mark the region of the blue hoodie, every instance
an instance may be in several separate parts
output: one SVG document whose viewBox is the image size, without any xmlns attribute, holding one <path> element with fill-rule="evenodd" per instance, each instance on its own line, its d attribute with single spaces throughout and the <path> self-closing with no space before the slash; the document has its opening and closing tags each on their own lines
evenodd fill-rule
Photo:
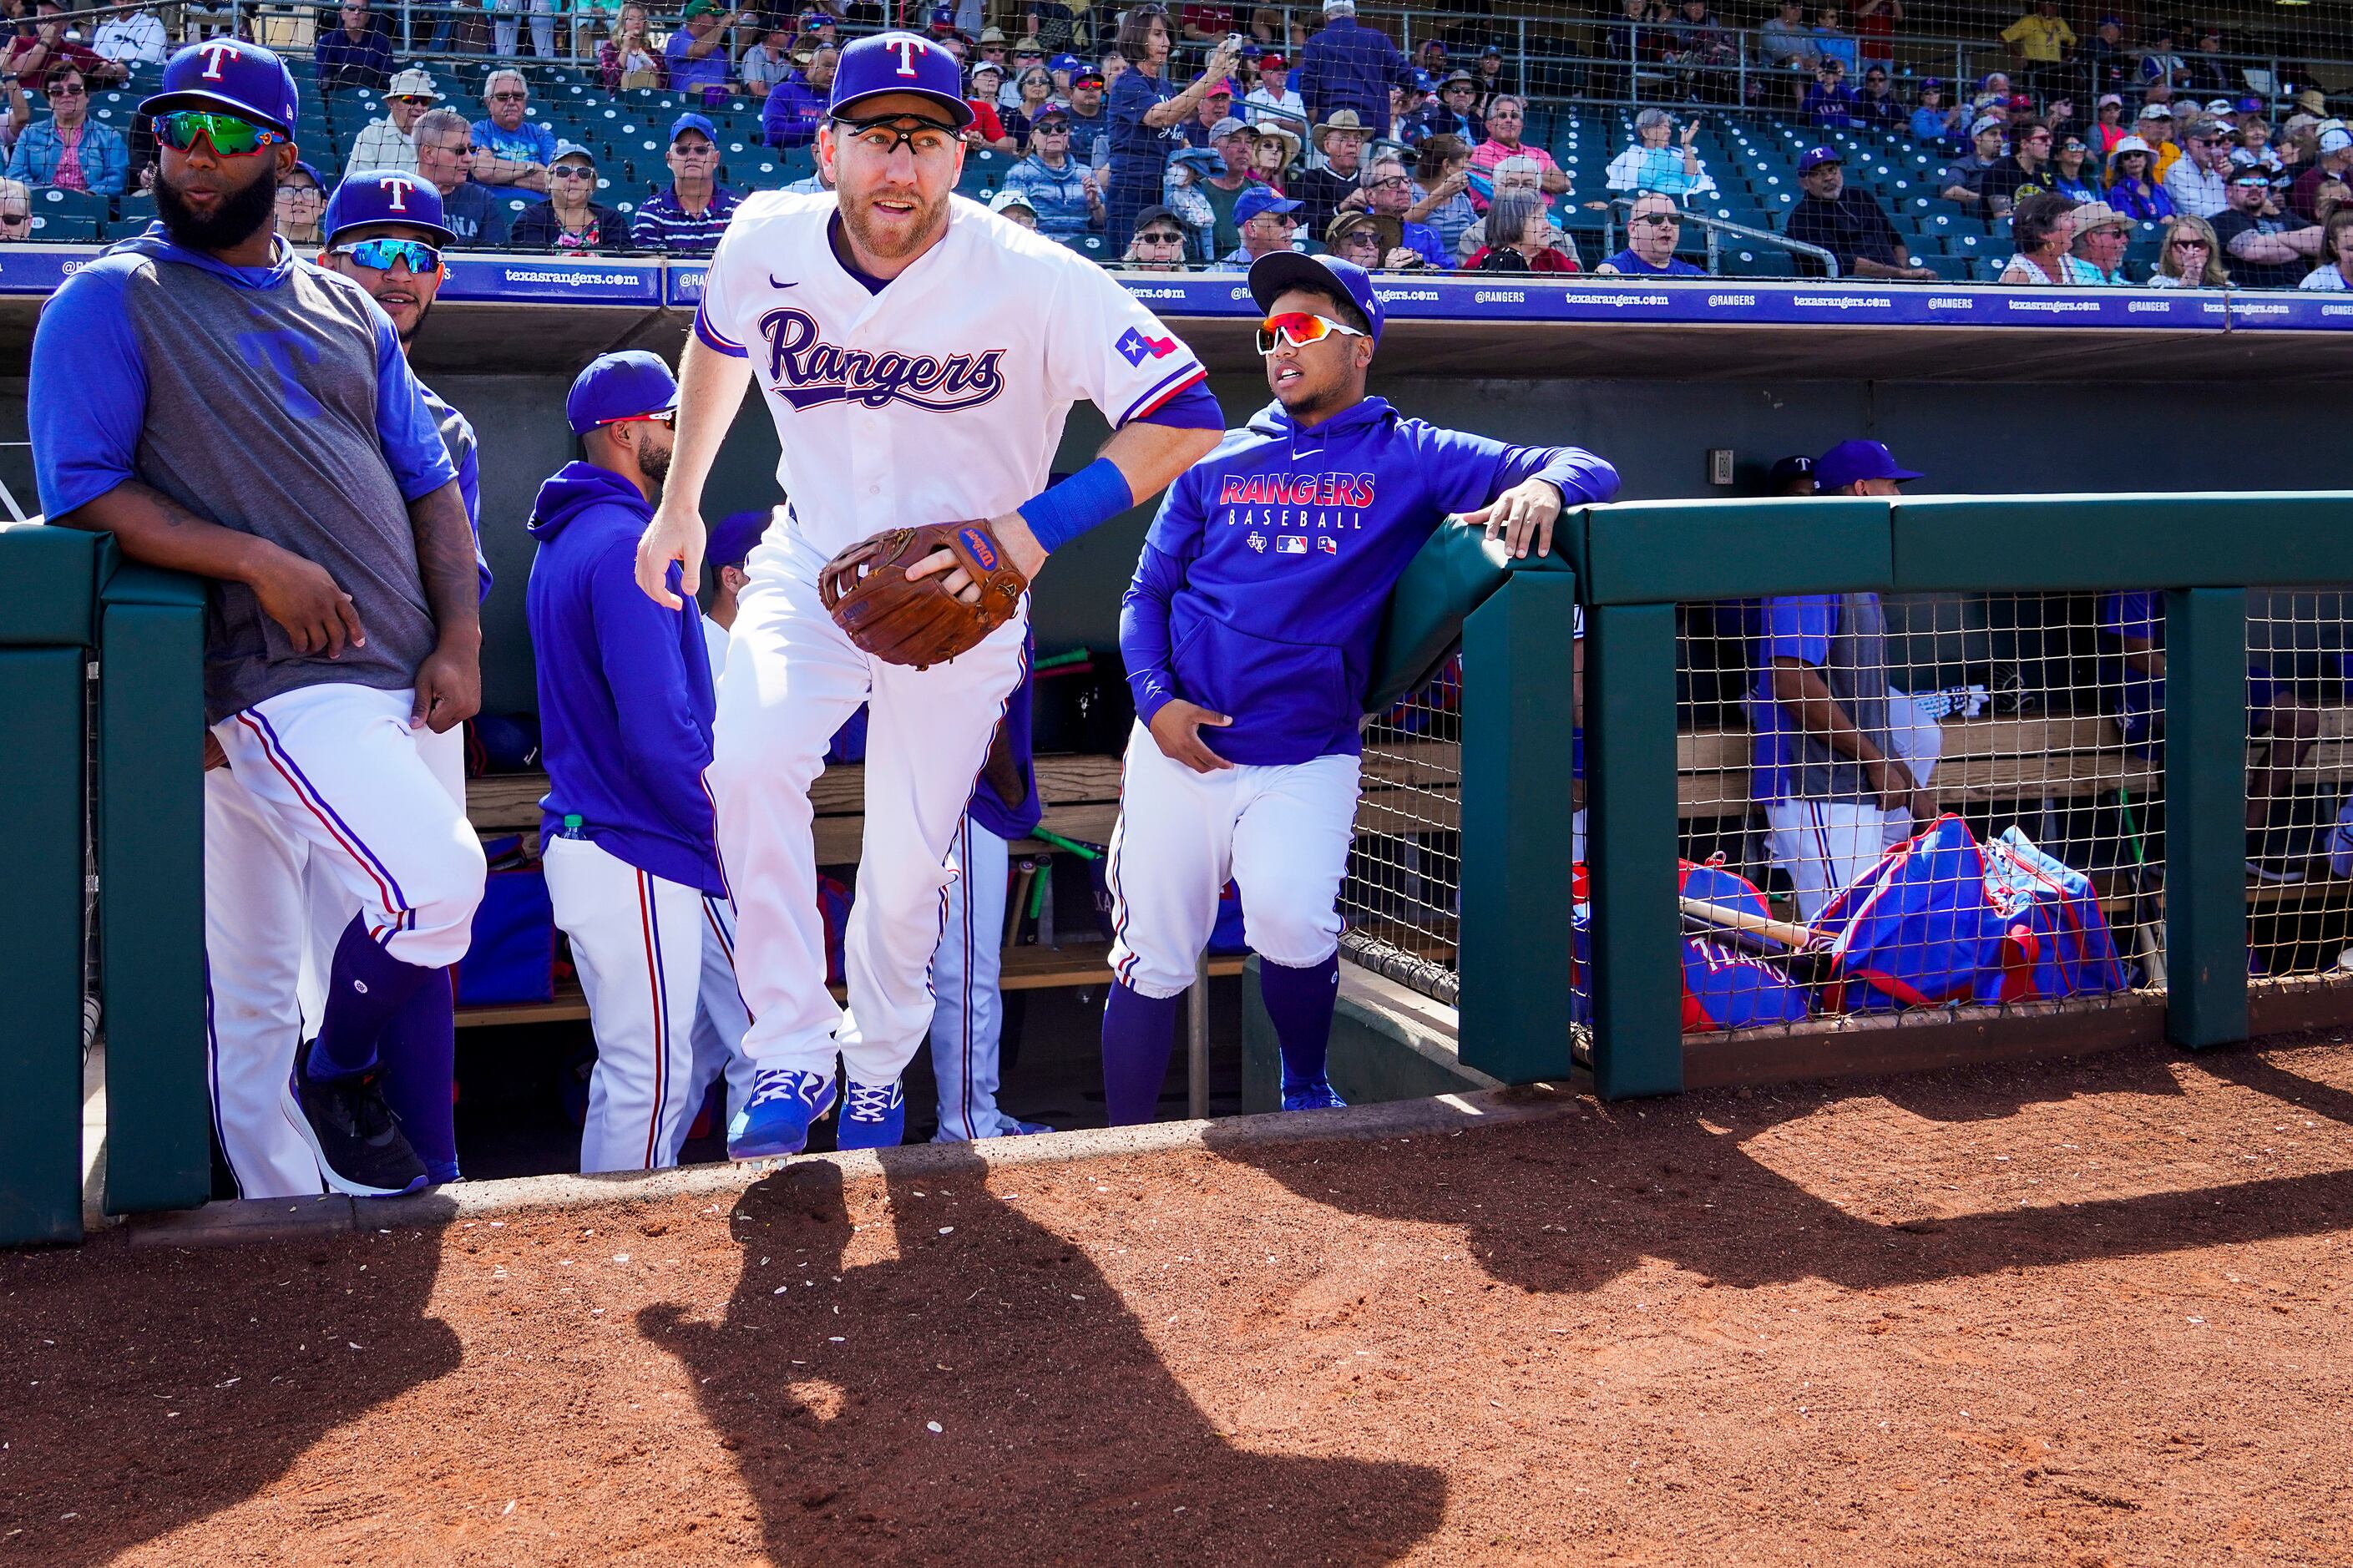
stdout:
<svg viewBox="0 0 2353 1568">
<path fill-rule="evenodd" d="M 1560 488 L 1567 506 L 1609 500 L 1620 482 L 1610 464 L 1580 449 L 1517 447 L 1404 417 L 1381 398 L 1370 397 L 1310 429 L 1299 429 L 1276 402 L 1174 482 L 1154 523 L 1123 605 L 1121 641 L 1139 719 L 1145 723 L 1177 696 L 1231 717 L 1233 725 L 1204 735 L 1213 752 L 1240 764 L 1292 764 L 1360 751 L 1358 724 L 1378 624 L 1394 586 L 1415 554 L 1447 515 L 1478 510 L 1520 481 L 1539 477 Z"/>
<path fill-rule="evenodd" d="M 629 480 L 584 461 L 573 461 L 541 486 L 528 529 L 539 544 L 526 590 L 527 621 L 535 653 L 543 748 L 551 788 L 542 799 L 543 837 L 563 836 L 568 816 L 582 819 L 570 835 L 586 838 L 632 867 L 716 897 L 726 893 L 714 847 L 712 806 L 702 778 L 712 756 L 713 686 L 699 610 L 689 593 L 683 611 L 664 610 L 638 588 L 635 552 L 652 509 Z M 672 563 L 669 585 L 680 590 L 679 568 Z"/>
</svg>

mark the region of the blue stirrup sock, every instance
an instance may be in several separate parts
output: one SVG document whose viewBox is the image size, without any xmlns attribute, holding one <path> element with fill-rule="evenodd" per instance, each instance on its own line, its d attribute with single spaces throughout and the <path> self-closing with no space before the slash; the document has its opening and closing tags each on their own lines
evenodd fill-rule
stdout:
<svg viewBox="0 0 2353 1568">
<path fill-rule="evenodd" d="M 1282 1066 L 1282 1086 L 1287 1091 L 1324 1082 L 1326 1074 L 1326 1052 L 1336 1000 L 1338 958 L 1336 952 L 1320 963 L 1303 968 L 1286 967 L 1261 957 L 1259 969 L 1261 999 L 1277 1036 Z"/>
<path fill-rule="evenodd" d="M 383 1088 L 386 1102 L 401 1121 L 402 1130 L 436 1185 L 460 1180 L 455 1136 L 453 1095 L 455 1047 L 454 978 L 449 970 L 435 971 L 388 1025 L 379 1042 L 379 1056 L 385 1069 Z"/>
<path fill-rule="evenodd" d="M 310 1076 L 314 1080 L 354 1075 L 373 1068 L 379 1061 L 379 1042 L 388 1026 L 429 978 L 447 983 L 445 970 L 425 968 L 396 960 L 369 937 L 364 916 L 356 916 L 340 937 L 332 960 L 321 1029 L 310 1058 Z"/>
<path fill-rule="evenodd" d="M 1184 994 L 1164 998 L 1150 998 L 1116 981 L 1108 996 L 1103 1029 L 1103 1062 L 1107 1119 L 1112 1126 L 1145 1124 L 1154 1121 L 1173 1052 L 1175 1019 Z"/>
</svg>

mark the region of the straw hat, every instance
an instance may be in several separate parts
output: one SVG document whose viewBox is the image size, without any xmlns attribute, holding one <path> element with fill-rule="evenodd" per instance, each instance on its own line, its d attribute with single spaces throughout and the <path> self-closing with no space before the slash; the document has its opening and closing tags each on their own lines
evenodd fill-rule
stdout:
<svg viewBox="0 0 2353 1568">
<path fill-rule="evenodd" d="M 1333 113 L 1328 119 L 1314 125 L 1313 129 L 1314 142 L 1317 151 L 1324 152 L 1329 136 L 1335 132 L 1348 132 L 1370 138 L 1371 129 L 1354 110 L 1343 109 Z"/>
</svg>

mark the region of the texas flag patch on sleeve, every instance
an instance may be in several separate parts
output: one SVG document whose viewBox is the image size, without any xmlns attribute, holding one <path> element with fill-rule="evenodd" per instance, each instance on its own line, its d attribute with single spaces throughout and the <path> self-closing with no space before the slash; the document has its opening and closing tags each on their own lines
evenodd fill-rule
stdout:
<svg viewBox="0 0 2353 1568">
<path fill-rule="evenodd" d="M 1115 344 L 1115 349 L 1131 365 L 1139 366 L 1148 358 L 1162 358 L 1174 352 L 1178 345 L 1174 338 L 1154 338 L 1138 328 L 1130 327 Z"/>
</svg>

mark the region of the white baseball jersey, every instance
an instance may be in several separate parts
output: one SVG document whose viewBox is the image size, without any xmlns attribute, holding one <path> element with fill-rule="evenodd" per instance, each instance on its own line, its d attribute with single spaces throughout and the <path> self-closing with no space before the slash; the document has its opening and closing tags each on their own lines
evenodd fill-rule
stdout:
<svg viewBox="0 0 2353 1568">
<path fill-rule="evenodd" d="M 1116 427 L 1152 410 L 1206 375 L 1195 353 L 1096 264 L 963 197 L 954 197 L 945 237 L 885 288 L 874 292 L 845 268 L 830 244 L 836 198 L 764 192 L 739 206 L 711 261 L 695 327 L 705 346 L 749 359 L 774 417 L 782 450 L 777 475 L 799 532 L 826 557 L 889 527 L 996 517 L 1011 511 L 1045 488 L 1071 405 L 1084 396 Z M 784 530 L 770 530 L 752 559 L 782 551 Z"/>
</svg>

